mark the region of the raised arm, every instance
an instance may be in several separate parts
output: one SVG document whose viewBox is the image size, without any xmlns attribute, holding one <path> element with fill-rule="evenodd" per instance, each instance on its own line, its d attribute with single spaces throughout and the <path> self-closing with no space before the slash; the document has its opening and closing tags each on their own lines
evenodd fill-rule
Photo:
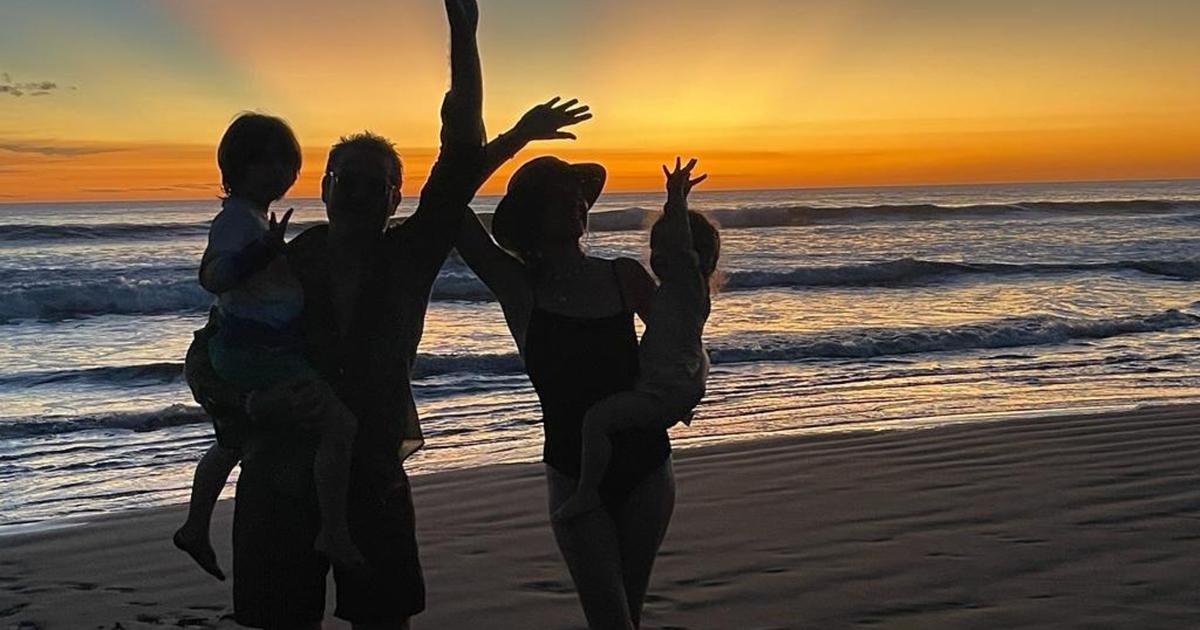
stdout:
<svg viewBox="0 0 1200 630">
<path fill-rule="evenodd" d="M 527 270 L 523 263 L 498 246 L 475 214 L 469 210 L 464 216 L 456 244 L 458 250 L 464 261 L 500 301 L 510 328 L 519 347 L 523 348 L 523 338 L 528 316 L 533 307 L 532 291 Z M 575 139 L 575 135 L 562 129 L 592 118 L 587 106 L 579 105 L 576 98 L 561 103 L 558 96 L 529 110 L 512 129 L 489 142 L 485 147 L 483 161 L 483 177 L 485 181 L 499 167 L 531 142 L 536 140 Z"/>
<path fill-rule="evenodd" d="M 476 0 L 446 0 L 445 4 L 450 33 L 451 86 L 443 102 L 441 139 L 443 147 L 462 145 L 476 147 L 482 145 L 486 138 L 482 120 L 483 86 L 481 64 L 477 41 L 479 10 Z"/>
<path fill-rule="evenodd" d="M 510 131 L 501 134 L 488 143 L 485 148 L 484 163 L 484 180 L 491 176 L 501 165 L 514 156 L 532 141 L 541 140 L 573 140 L 577 138 L 574 134 L 563 129 L 593 118 L 588 106 L 579 104 L 578 98 L 560 102 L 560 97 L 556 97 L 546 102 L 535 106 L 523 115 Z"/>
<path fill-rule="evenodd" d="M 523 351 L 525 330 L 533 307 L 533 288 L 528 271 L 523 263 L 496 244 L 473 211 L 468 211 L 464 216 L 456 244 L 457 249 L 463 260 L 489 289 L 500 303 L 507 323 L 519 349 Z"/>
<path fill-rule="evenodd" d="M 674 253 L 681 251 L 692 252 L 693 246 L 688 211 L 687 198 L 692 188 L 705 180 L 707 175 L 692 178 L 693 171 L 697 163 L 697 159 L 693 158 L 684 167 L 681 163 L 681 159 L 677 157 L 674 171 L 669 170 L 666 165 L 661 166 L 666 177 L 667 200 L 664 206 L 664 215 L 663 224 L 659 232 L 659 246 L 655 248 Z"/>
<path fill-rule="evenodd" d="M 402 238 L 394 238 L 396 255 L 404 258 L 413 286 L 421 290 L 430 288 L 457 236 L 467 206 L 482 183 L 483 156 L 486 138 L 482 118 L 482 76 L 476 36 L 479 14 L 476 0 L 444 0 L 450 32 L 451 86 L 444 98 L 442 108 L 441 150 L 422 189 L 416 211 L 401 226 Z"/>
</svg>

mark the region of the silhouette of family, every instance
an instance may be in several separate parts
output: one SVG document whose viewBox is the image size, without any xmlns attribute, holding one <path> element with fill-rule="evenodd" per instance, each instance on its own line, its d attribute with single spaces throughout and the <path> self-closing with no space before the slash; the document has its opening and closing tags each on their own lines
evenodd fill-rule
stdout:
<svg viewBox="0 0 1200 630">
<path fill-rule="evenodd" d="M 704 394 L 709 363 L 700 338 L 710 310 L 710 286 L 720 253 L 720 234 L 704 216 L 688 210 L 688 193 L 706 177 L 695 173 L 696 159 L 663 167 L 667 200 L 650 233 L 652 275 L 634 258 L 603 259 L 587 255 L 579 243 L 607 177 L 604 167 L 540 156 L 517 169 L 495 211 L 490 233 L 468 207 L 480 187 L 500 166 L 533 141 L 575 138 L 567 129 L 592 117 L 587 106 L 555 98 L 534 107 L 508 131 L 488 141 L 482 120 L 483 83 L 476 37 L 479 13 L 476 0 L 444 0 L 450 31 L 451 84 L 441 107 L 440 150 L 412 215 L 397 223 L 391 220 L 401 202 L 402 162 L 389 140 L 368 132 L 343 137 L 329 152 L 320 190 L 328 221 L 285 242 L 291 210 L 278 216 L 269 208 L 292 188 L 302 165 L 299 142 L 283 119 L 251 112 L 238 116 L 223 135 L 217 152 L 224 193 L 199 270 L 200 283 L 216 297 L 209 319 L 187 352 L 187 378 L 194 395 L 213 419 L 217 439 L 196 467 L 189 512 L 173 541 L 214 577 L 226 579 L 210 543 L 209 524 L 216 501 L 234 467 L 240 463 L 233 528 L 233 584 L 235 619 L 244 626 L 274 629 L 319 628 L 324 615 L 326 577 L 331 567 L 336 581 L 336 614 L 358 629 L 403 628 L 425 607 L 425 588 L 418 555 L 412 494 L 402 463 L 424 443 L 410 384 L 433 283 L 453 248 L 495 295 L 541 405 L 550 523 L 591 629 L 637 629 L 655 558 L 668 527 L 676 498 L 667 428 L 689 418 Z M 635 313 L 646 325 L 640 344 L 634 326 Z"/>
</svg>

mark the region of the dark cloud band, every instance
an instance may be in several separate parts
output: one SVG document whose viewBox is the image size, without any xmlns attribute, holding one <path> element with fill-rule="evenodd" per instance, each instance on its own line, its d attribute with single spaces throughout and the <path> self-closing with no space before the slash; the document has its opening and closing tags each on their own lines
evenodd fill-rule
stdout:
<svg viewBox="0 0 1200 630">
<path fill-rule="evenodd" d="M 13 82 L 9 73 L 0 73 L 0 95 L 7 95 L 15 97 L 30 96 L 45 96 L 61 89 L 59 85 L 53 81 L 45 81 Z"/>
</svg>

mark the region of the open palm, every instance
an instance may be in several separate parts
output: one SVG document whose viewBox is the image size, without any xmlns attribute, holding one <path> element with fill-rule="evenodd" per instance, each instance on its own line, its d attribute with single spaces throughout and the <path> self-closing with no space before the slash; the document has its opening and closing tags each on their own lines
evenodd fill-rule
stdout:
<svg viewBox="0 0 1200 630">
<path fill-rule="evenodd" d="M 527 140 L 574 139 L 577 137 L 572 133 L 561 130 L 565 127 L 576 125 L 593 117 L 587 105 L 579 105 L 578 98 L 559 103 L 561 97 L 555 97 L 549 101 L 535 106 L 524 115 L 518 123 L 516 130 Z"/>
</svg>

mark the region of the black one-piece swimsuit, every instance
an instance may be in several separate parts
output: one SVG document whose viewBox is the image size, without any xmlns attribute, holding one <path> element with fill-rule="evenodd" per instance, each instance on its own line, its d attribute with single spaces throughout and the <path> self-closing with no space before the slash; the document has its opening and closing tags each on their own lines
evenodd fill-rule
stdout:
<svg viewBox="0 0 1200 630">
<path fill-rule="evenodd" d="M 533 310 L 526 334 L 525 362 L 528 374 L 539 397 L 543 413 L 544 441 L 543 461 L 566 476 L 579 479 L 581 462 L 583 417 L 595 403 L 613 394 L 634 389 L 639 370 L 638 345 L 633 316 L 622 300 L 623 311 L 608 317 L 577 317 L 560 314 L 536 306 Z M 665 462 L 670 455 L 670 443 L 666 430 L 629 430 L 614 435 L 611 461 L 600 486 L 600 495 L 610 509 L 620 506 L 636 486 Z"/>
</svg>

